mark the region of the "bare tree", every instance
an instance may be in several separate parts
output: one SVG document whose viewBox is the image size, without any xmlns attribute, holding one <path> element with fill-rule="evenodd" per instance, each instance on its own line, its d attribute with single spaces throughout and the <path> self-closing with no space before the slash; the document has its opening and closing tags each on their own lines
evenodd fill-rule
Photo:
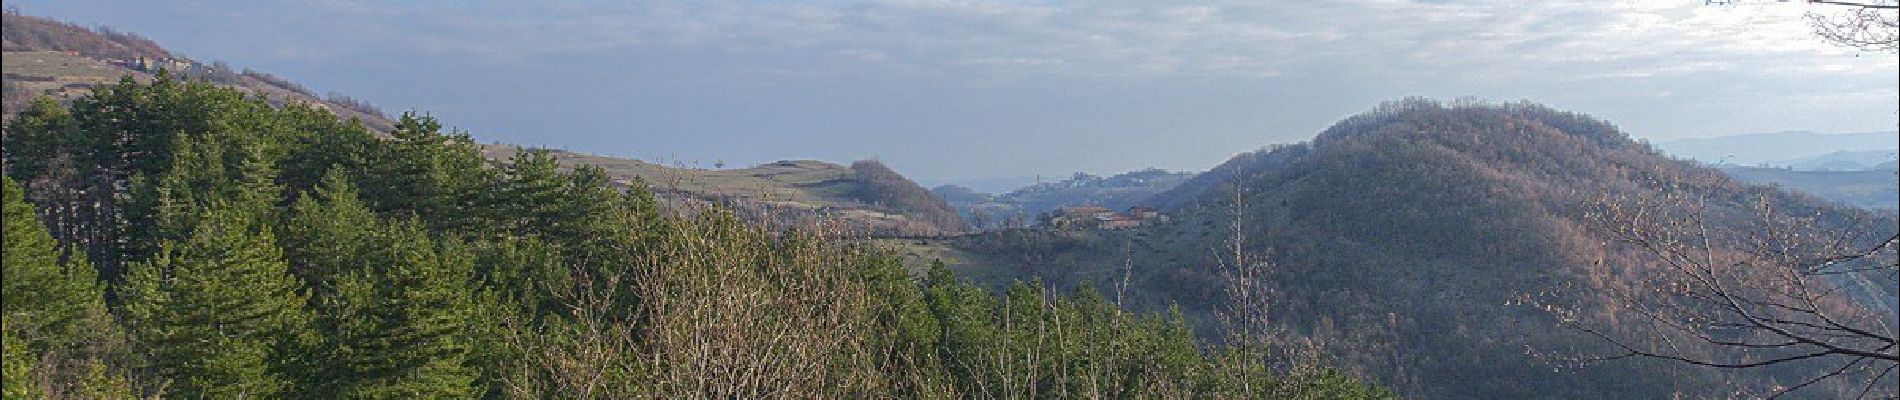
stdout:
<svg viewBox="0 0 1900 400">
<path fill-rule="evenodd" d="M 1805 16 L 1812 26 L 1817 36 L 1832 44 L 1873 52 L 1900 52 L 1900 4 L 1892 0 L 1805 0 L 1806 3 L 1824 7 L 1826 11 L 1810 11 Z M 1738 0 L 1704 0 L 1704 4 L 1725 6 L 1754 2 Z M 1788 0 L 1778 0 L 1774 2 L 1785 2 Z"/>
<path fill-rule="evenodd" d="M 1862 1 L 1841 1 L 1809 0 L 1809 3 L 1839 6 L 1843 9 L 1830 13 L 1810 12 L 1807 17 L 1816 34 L 1829 43 L 1859 49 L 1864 51 L 1900 53 L 1900 5 L 1892 0 Z"/>
<path fill-rule="evenodd" d="M 1592 225 L 1623 246 L 1608 246 L 1596 272 L 1616 276 L 1616 283 L 1604 284 L 1610 297 L 1610 323 L 1577 310 L 1558 312 L 1564 322 L 1610 343 L 1620 351 L 1602 359 L 1645 358 L 1666 360 L 1699 366 L 1733 370 L 1765 368 L 1797 362 L 1819 367 L 1796 383 L 1771 388 L 1771 397 L 1832 381 L 1841 393 L 1892 395 L 1894 373 L 1900 362 L 1893 294 L 1877 287 L 1900 279 L 1899 236 L 1872 236 L 1863 229 L 1837 229 L 1839 221 L 1827 221 L 1823 215 L 1785 215 L 1767 200 L 1758 200 L 1752 213 L 1711 206 L 1704 199 L 1672 192 L 1659 198 L 1599 201 L 1588 217 Z M 1747 229 L 1723 229 L 1740 223 Z"/>
</svg>

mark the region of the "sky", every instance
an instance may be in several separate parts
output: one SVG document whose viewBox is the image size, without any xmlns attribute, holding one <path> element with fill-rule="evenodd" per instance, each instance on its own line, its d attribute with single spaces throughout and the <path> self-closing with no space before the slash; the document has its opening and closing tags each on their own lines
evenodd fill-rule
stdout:
<svg viewBox="0 0 1900 400">
<path fill-rule="evenodd" d="M 1900 62 L 1893 53 L 1868 53 L 1829 45 L 1813 36 L 1804 13 L 1837 9 L 1795 2 L 1712 6 L 1701 0 L 1618 1 L 1356 0 L 1311 2 L 999 1 L 419 1 L 397 2 L 333 0 L 179 1 L 8 0 L 26 14 L 137 32 L 198 61 L 219 60 L 292 79 L 321 93 L 340 92 L 394 111 L 423 111 L 484 141 L 532 145 L 702 167 L 747 165 L 786 159 L 845 161 L 875 158 L 926 184 L 1000 177 L 1065 176 L 1073 172 L 1110 173 L 1153 167 L 1175 170 L 1205 170 L 1240 152 L 1309 139 L 1335 121 L 1404 96 L 1525 100 L 1605 118 L 1636 137 L 1653 141 L 1784 130 L 1855 132 L 1894 130 L 1900 95 Z"/>
</svg>

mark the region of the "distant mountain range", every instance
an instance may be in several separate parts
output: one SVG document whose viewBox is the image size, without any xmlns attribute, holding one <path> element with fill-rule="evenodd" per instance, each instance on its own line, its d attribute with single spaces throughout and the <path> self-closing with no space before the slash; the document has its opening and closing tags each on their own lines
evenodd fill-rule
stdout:
<svg viewBox="0 0 1900 400">
<path fill-rule="evenodd" d="M 1871 167 L 1866 170 L 1804 170 L 1789 168 L 1726 166 L 1719 169 L 1740 181 L 1756 184 L 1771 185 L 1816 196 L 1831 201 L 1856 207 L 1894 209 L 1900 208 L 1900 177 L 1891 161 L 1877 168 Z"/>
<path fill-rule="evenodd" d="M 1657 147 L 1676 156 L 1689 158 L 1716 167 L 1743 182 L 1777 186 L 1809 194 L 1842 204 L 1871 208 L 1900 208 L 1900 177 L 1895 174 L 1896 166 L 1900 166 L 1900 132 L 1878 132 L 1835 134 L 1794 131 L 1678 140 L 1659 143 Z"/>
<path fill-rule="evenodd" d="M 1711 164 L 1752 166 L 1762 164 L 1785 166 L 1837 152 L 1854 153 L 1864 151 L 1891 153 L 1900 147 L 1900 132 L 1892 131 L 1853 133 L 1819 133 L 1807 131 L 1788 131 L 1784 132 L 1745 134 L 1715 137 L 1672 140 L 1655 143 L 1656 147 L 1670 154 Z"/>
<path fill-rule="evenodd" d="M 1777 161 L 1767 162 L 1772 166 L 1785 166 L 1794 170 L 1809 171 L 1862 171 L 1882 169 L 1892 169 L 1896 164 L 1900 164 L 1900 149 L 1885 149 L 1883 150 L 1842 150 L 1816 155 Z"/>
<path fill-rule="evenodd" d="M 1067 179 L 1024 186 L 1000 195 L 990 195 L 965 187 L 954 185 L 939 186 L 933 190 L 975 223 L 985 228 L 1001 227 L 1033 220 L 1036 215 L 1063 207 L 1074 206 L 1099 206 L 1120 210 L 1135 206 L 1153 206 L 1144 202 L 1151 197 L 1168 190 L 1196 175 L 1192 172 L 1177 172 L 1158 169 L 1145 169 L 1105 177 L 1084 173 L 1076 173 Z"/>
</svg>

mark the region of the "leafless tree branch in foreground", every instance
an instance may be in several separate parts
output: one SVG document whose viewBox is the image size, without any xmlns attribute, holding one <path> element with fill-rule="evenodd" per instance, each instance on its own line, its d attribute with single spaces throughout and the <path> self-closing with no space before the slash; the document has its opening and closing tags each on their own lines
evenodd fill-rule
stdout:
<svg viewBox="0 0 1900 400">
<path fill-rule="evenodd" d="M 1854 225 L 1856 229 L 1833 229 L 1840 223 L 1821 215 L 1785 215 L 1767 200 L 1756 200 L 1752 213 L 1710 208 L 1706 199 L 1673 193 L 1659 199 L 1599 201 L 1587 219 L 1613 240 L 1595 268 L 1620 278 L 1608 285 L 1610 325 L 1575 310 L 1559 313 L 1566 323 L 1612 344 L 1619 352 L 1601 359 L 1650 358 L 1723 369 L 1771 368 L 1800 361 L 1815 371 L 1798 382 L 1775 386 L 1771 398 L 1829 381 L 1859 386 L 1858 395 L 1891 395 L 1896 366 L 1900 365 L 1893 294 L 1879 285 L 1900 280 L 1900 235 L 1867 232 L 1866 225 Z"/>
</svg>

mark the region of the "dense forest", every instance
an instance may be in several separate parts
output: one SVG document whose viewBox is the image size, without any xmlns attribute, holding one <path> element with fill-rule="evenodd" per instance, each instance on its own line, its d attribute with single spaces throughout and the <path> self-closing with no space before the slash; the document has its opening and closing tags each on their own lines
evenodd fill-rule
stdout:
<svg viewBox="0 0 1900 400">
<path fill-rule="evenodd" d="M 469 138 L 425 116 L 404 115 L 386 138 L 321 109 L 299 104 L 278 105 L 226 88 L 161 76 L 149 84 L 127 79 L 66 104 L 40 99 L 7 125 L 5 140 L 4 386 L 6 398 L 753 398 L 761 397 L 1376 398 L 1391 395 L 1319 363 L 1289 364 L 1258 341 L 1201 342 L 1180 314 L 1125 312 L 1114 298 L 1087 287 L 1058 293 L 1037 282 L 1018 282 L 999 294 L 959 278 L 940 266 L 920 278 L 884 251 L 835 239 L 821 228 L 761 231 L 718 209 L 663 210 L 641 185 L 617 190 L 597 167 L 559 168 L 548 152 L 528 151 L 502 161 L 485 159 Z"/>
</svg>

